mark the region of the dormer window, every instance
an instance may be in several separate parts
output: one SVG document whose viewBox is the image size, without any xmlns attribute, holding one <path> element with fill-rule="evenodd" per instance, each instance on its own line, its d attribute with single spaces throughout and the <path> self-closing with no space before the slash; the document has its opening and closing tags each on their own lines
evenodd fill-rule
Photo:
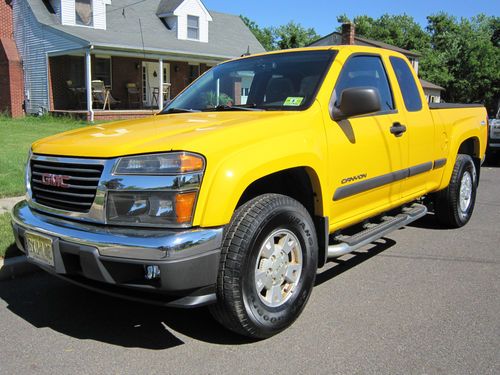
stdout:
<svg viewBox="0 0 500 375">
<path fill-rule="evenodd" d="M 93 26 L 93 3 L 92 5 L 93 0 L 75 0 L 75 21 L 76 25 L 87 26 Z"/>
<path fill-rule="evenodd" d="M 198 16 L 194 16 L 188 15 L 187 18 L 187 35 L 188 39 L 200 40 L 199 39 L 199 18 Z"/>
</svg>

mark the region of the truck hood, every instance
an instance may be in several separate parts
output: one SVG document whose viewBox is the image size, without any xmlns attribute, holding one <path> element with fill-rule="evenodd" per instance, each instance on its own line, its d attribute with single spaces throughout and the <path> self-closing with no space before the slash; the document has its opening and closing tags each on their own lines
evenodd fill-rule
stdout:
<svg viewBox="0 0 500 375">
<path fill-rule="evenodd" d="M 123 121 L 91 126 L 70 131 L 39 140 L 32 145 L 32 151 L 37 154 L 68 156 L 108 158 L 127 155 L 180 150 L 206 152 L 208 147 L 224 147 L 227 143 L 236 142 L 244 135 L 247 142 L 256 135 L 251 129 L 255 126 L 265 126 L 265 122 L 272 121 L 278 116 L 294 116 L 293 112 L 216 112 L 184 113 L 164 115 L 157 115 L 148 118 Z"/>
</svg>

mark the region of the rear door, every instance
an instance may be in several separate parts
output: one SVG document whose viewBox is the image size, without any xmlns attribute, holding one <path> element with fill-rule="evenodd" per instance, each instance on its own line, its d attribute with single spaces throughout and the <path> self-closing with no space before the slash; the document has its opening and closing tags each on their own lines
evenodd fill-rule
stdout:
<svg viewBox="0 0 500 375">
<path fill-rule="evenodd" d="M 353 117 L 339 122 L 332 120 L 327 113 L 325 117 L 327 138 L 329 151 L 328 170 L 330 177 L 331 209 L 330 222 L 333 227 L 338 227 L 361 220 L 390 206 L 400 198 L 400 188 L 401 180 L 394 174 L 403 168 L 401 157 L 403 150 L 407 147 L 402 138 L 394 136 L 391 132 L 391 127 L 400 121 L 400 114 L 396 111 L 391 88 L 381 56 L 374 54 L 350 55 L 344 63 L 331 97 L 333 105 L 337 104 L 343 90 L 355 87 L 374 87 L 380 94 L 382 107 L 380 112 L 364 116 Z M 343 55 L 339 54 L 337 61 L 341 62 Z"/>
<path fill-rule="evenodd" d="M 407 154 L 402 157 L 407 160 L 408 178 L 402 181 L 401 190 L 403 199 L 411 196 L 416 197 L 423 194 L 427 191 L 427 185 L 432 183 L 430 174 L 434 167 L 442 166 L 443 160 L 435 160 L 436 150 L 436 138 L 434 122 L 427 104 L 423 99 L 423 93 L 416 81 L 417 77 L 415 72 L 403 58 L 392 56 L 389 59 L 398 84 L 396 89 L 401 93 L 403 100 L 400 110 L 402 117 L 401 124 L 405 127 L 405 131 L 402 135 L 408 142 Z"/>
</svg>

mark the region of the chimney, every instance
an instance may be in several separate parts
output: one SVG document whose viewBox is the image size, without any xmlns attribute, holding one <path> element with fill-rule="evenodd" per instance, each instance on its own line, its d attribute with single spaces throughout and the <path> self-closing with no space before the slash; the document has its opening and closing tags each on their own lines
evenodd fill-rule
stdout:
<svg viewBox="0 0 500 375">
<path fill-rule="evenodd" d="M 350 22 L 342 24 L 342 25 L 341 31 L 342 29 L 342 44 L 345 45 L 354 45 L 355 43 L 354 39 L 355 35 L 355 24 Z"/>
</svg>

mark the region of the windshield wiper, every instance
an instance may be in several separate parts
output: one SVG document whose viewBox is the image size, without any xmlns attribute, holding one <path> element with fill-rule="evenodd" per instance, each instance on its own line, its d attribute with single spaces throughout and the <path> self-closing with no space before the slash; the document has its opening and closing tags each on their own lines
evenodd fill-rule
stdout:
<svg viewBox="0 0 500 375">
<path fill-rule="evenodd" d="M 203 110 L 205 111 L 264 111 L 264 109 L 260 108 L 255 108 L 255 104 L 250 105 L 252 106 L 235 106 L 223 105 L 219 105 L 213 108 L 207 108 Z"/>
<path fill-rule="evenodd" d="M 173 107 L 161 112 L 161 114 L 181 113 L 189 113 L 200 112 L 200 110 L 190 109 L 183 108 L 179 108 Z"/>
</svg>

